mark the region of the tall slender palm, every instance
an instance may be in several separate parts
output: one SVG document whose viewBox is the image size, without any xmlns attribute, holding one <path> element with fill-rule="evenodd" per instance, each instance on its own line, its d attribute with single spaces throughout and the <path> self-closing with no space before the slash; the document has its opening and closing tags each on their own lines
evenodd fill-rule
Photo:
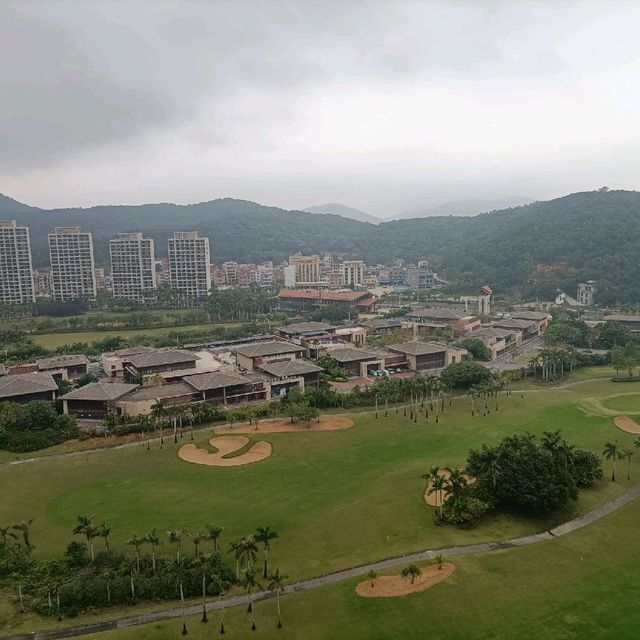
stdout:
<svg viewBox="0 0 640 640">
<path fill-rule="evenodd" d="M 257 580 L 255 571 L 251 568 L 247 568 L 244 573 L 241 584 L 245 589 L 248 595 L 249 602 L 247 610 L 250 614 L 251 624 L 252 631 L 256 629 L 254 614 L 253 591 L 260 588 L 260 585 Z"/>
<path fill-rule="evenodd" d="M 198 568 L 202 575 L 202 622 L 204 623 L 208 622 L 206 606 L 206 588 L 207 574 L 211 567 L 212 555 L 204 553 L 195 559 L 194 565 Z"/>
<path fill-rule="evenodd" d="M 92 563 L 95 560 L 93 540 L 98 535 L 98 531 L 93 522 L 95 516 L 77 516 L 77 524 L 73 531 L 73 535 L 85 535 L 86 540 Z"/>
<path fill-rule="evenodd" d="M 12 529 L 19 532 L 22 537 L 24 546 L 28 552 L 33 548 L 31 543 L 30 532 L 31 525 L 33 524 L 33 518 L 28 520 L 24 520 L 19 523 L 12 526 Z"/>
<path fill-rule="evenodd" d="M 615 481 L 616 461 L 620 456 L 620 453 L 618 449 L 618 444 L 617 440 L 613 442 L 608 442 L 605 444 L 603 454 L 607 460 L 612 460 L 612 481 Z"/>
<path fill-rule="evenodd" d="M 140 537 L 135 534 L 133 534 L 131 538 L 126 541 L 127 545 L 135 547 L 136 561 L 136 568 L 138 573 L 140 573 L 140 549 L 143 544 L 147 541 L 145 537 Z"/>
<path fill-rule="evenodd" d="M 253 569 L 255 563 L 257 558 L 258 550 L 253 536 L 245 536 L 240 539 L 239 544 L 240 550 L 239 557 L 241 564 L 243 564 L 246 569 Z"/>
<path fill-rule="evenodd" d="M 146 542 L 151 546 L 152 566 L 153 572 L 155 576 L 156 570 L 156 555 L 155 551 L 156 547 L 161 544 L 161 540 L 158 533 L 154 527 L 145 537 Z"/>
<path fill-rule="evenodd" d="M 111 532 L 111 526 L 106 523 L 107 522 L 102 522 L 98 528 L 98 536 L 103 538 L 106 550 L 108 551 L 110 548 L 108 539 Z"/>
<path fill-rule="evenodd" d="M 268 577 L 269 581 L 268 588 L 276 591 L 277 607 L 277 612 L 278 620 L 277 627 L 282 629 L 282 621 L 280 599 L 280 595 L 283 589 L 287 576 L 283 574 L 282 575 L 277 567 L 274 572 Z"/>
<path fill-rule="evenodd" d="M 116 574 L 114 570 L 110 567 L 106 567 L 101 573 L 102 577 L 105 579 L 107 596 L 107 604 L 110 605 L 111 603 L 111 581 L 115 578 Z"/>
<path fill-rule="evenodd" d="M 452 468 L 447 468 L 449 475 L 446 481 L 445 489 L 448 495 L 454 499 L 457 499 L 468 485 L 468 481 L 461 470 L 457 468 L 451 469 Z"/>
<path fill-rule="evenodd" d="M 191 538 L 194 545 L 195 551 L 195 558 L 198 558 L 199 552 L 199 546 L 203 541 L 207 539 L 206 535 L 201 532 L 197 532 L 189 535 Z"/>
<path fill-rule="evenodd" d="M 219 551 L 219 540 L 221 535 L 223 531 L 223 528 L 212 524 L 205 525 L 206 537 L 213 542 L 213 549 L 214 553 Z"/>
<path fill-rule="evenodd" d="M 182 530 L 176 530 L 167 532 L 170 544 L 176 544 L 176 561 L 180 563 L 181 557 L 181 547 L 183 539 L 188 535 L 186 531 Z"/>
<path fill-rule="evenodd" d="M 429 493 L 436 493 L 436 502 L 439 514 L 440 519 L 444 518 L 443 517 L 444 495 L 447 486 L 445 477 L 439 474 L 436 475 L 431 478 L 431 485 L 429 489 Z"/>
<path fill-rule="evenodd" d="M 230 542 L 229 552 L 233 554 L 236 562 L 236 582 L 239 583 L 240 581 L 240 561 L 241 549 L 240 540 L 236 541 Z"/>
<path fill-rule="evenodd" d="M 629 481 L 630 477 L 630 461 L 635 452 L 634 450 L 629 448 L 630 449 L 624 449 L 622 452 L 622 457 L 626 458 L 627 462 L 627 478 Z"/>
<path fill-rule="evenodd" d="M 177 558 L 171 565 L 171 572 L 175 577 L 179 590 L 181 602 L 182 635 L 187 635 L 188 631 L 186 625 L 185 606 L 184 585 L 184 581 L 188 574 L 188 570 L 185 563 L 184 559 Z"/>
<path fill-rule="evenodd" d="M 15 540 L 19 537 L 12 531 L 13 527 L 12 524 L 4 527 L 0 527 L 0 546 L 4 547 L 8 546 L 9 540 Z"/>
<path fill-rule="evenodd" d="M 156 420 L 158 427 L 160 431 L 160 441 L 161 447 L 164 443 L 163 435 L 164 417 L 166 414 L 167 404 L 166 400 L 158 398 L 151 408 L 152 416 L 154 416 Z"/>
<path fill-rule="evenodd" d="M 263 578 L 268 578 L 268 554 L 271 547 L 271 541 L 279 537 L 276 531 L 272 530 L 270 526 L 258 528 L 254 537 L 256 542 L 263 544 L 264 550 L 264 559 Z"/>
</svg>

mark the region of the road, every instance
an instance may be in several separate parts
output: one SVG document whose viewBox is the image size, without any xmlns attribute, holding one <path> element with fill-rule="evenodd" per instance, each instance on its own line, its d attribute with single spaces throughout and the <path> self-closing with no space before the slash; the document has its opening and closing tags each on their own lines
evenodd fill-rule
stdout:
<svg viewBox="0 0 640 640">
<path fill-rule="evenodd" d="M 486 364 L 487 367 L 496 371 L 502 371 L 514 369 L 520 369 L 525 365 L 518 365 L 513 363 L 513 361 L 525 353 L 540 349 L 544 343 L 544 336 L 538 336 L 527 341 L 517 348 L 518 349 L 511 350 L 505 354 Z"/>
<path fill-rule="evenodd" d="M 617 498 L 602 505 L 594 510 L 547 531 L 513 539 L 445 548 L 427 550 L 386 559 L 305 580 L 286 586 L 282 593 L 294 593 L 333 584 L 364 575 L 371 570 L 384 571 L 400 565 L 427 561 L 439 553 L 449 559 L 454 556 L 489 552 L 527 546 L 550 540 L 570 533 L 599 520 L 616 511 L 636 498 L 640 495 L 640 483 L 627 491 Z M 57 640 L 88 635 L 110 630 L 115 630 L 148 623 L 180 618 L 182 614 L 181 607 L 172 607 L 163 610 L 102 622 L 59 629 L 7 636 L 5 640 Z M 207 604 L 207 612 L 248 604 L 248 598 L 245 594 L 212 601 Z M 268 600 L 275 597 L 275 592 L 263 591 L 254 595 L 254 601 Z M 202 604 L 186 607 L 186 615 L 196 615 L 202 612 Z"/>
</svg>

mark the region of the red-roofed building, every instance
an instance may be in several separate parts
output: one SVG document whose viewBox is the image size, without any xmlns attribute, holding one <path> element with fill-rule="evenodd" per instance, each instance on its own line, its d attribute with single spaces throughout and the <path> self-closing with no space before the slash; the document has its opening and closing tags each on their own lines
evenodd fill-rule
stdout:
<svg viewBox="0 0 640 640">
<path fill-rule="evenodd" d="M 330 291 L 311 288 L 307 289 L 282 289 L 278 295 L 280 308 L 298 311 L 310 311 L 322 306 L 327 306 L 331 305 L 347 307 L 365 313 L 373 312 L 377 309 L 378 299 L 368 291 Z"/>
</svg>

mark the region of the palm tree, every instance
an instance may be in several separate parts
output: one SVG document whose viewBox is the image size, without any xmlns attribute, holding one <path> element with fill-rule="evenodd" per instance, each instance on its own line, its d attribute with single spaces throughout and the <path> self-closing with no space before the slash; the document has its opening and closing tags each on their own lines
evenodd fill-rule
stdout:
<svg viewBox="0 0 640 640">
<path fill-rule="evenodd" d="M 261 588 L 256 579 L 255 571 L 251 568 L 247 568 L 244 573 L 243 578 L 241 583 L 247 592 L 249 600 L 249 604 L 247 610 L 250 613 L 251 625 L 252 630 L 255 630 L 254 606 L 253 601 L 253 590 Z"/>
<path fill-rule="evenodd" d="M 278 538 L 278 533 L 267 526 L 265 527 L 259 527 L 257 530 L 254 538 L 257 543 L 262 543 L 264 547 L 264 561 L 263 578 L 268 578 L 268 553 L 271 547 L 271 540 Z"/>
<path fill-rule="evenodd" d="M 622 452 L 622 457 L 626 458 L 627 460 L 627 478 L 629 481 L 630 477 L 630 461 L 635 452 L 633 449 L 624 449 Z"/>
<path fill-rule="evenodd" d="M 12 532 L 13 526 L 9 525 L 5 527 L 0 527 L 0 546 L 5 547 L 8 545 L 9 539 L 16 540 L 18 536 Z"/>
<path fill-rule="evenodd" d="M 77 524 L 73 531 L 73 535 L 84 535 L 86 539 L 88 549 L 90 552 L 91 561 L 94 562 L 94 552 L 93 539 L 98 535 L 98 531 L 93 523 L 95 516 L 77 516 Z"/>
<path fill-rule="evenodd" d="M 219 540 L 224 528 L 216 526 L 212 524 L 205 525 L 206 537 L 213 542 L 213 549 L 214 553 L 219 551 Z"/>
<path fill-rule="evenodd" d="M 258 549 L 255 543 L 253 536 L 244 536 L 239 541 L 239 561 L 248 569 L 252 569 L 257 557 Z"/>
<path fill-rule="evenodd" d="M 448 479 L 446 481 L 446 487 L 445 487 L 447 494 L 454 499 L 457 499 L 467 486 L 468 484 L 467 480 L 462 471 L 456 468 L 455 469 L 447 468 L 449 475 Z"/>
<path fill-rule="evenodd" d="M 176 530 L 167 532 L 170 544 L 176 544 L 176 561 L 180 563 L 181 555 L 181 546 L 183 538 L 188 535 L 186 531 L 182 530 Z"/>
<path fill-rule="evenodd" d="M 282 628 L 282 621 L 280 601 L 280 596 L 287 576 L 280 573 L 279 569 L 277 567 L 274 572 L 269 577 L 269 584 L 268 586 L 269 590 L 275 590 L 276 592 L 278 621 L 277 626 L 278 628 Z"/>
<path fill-rule="evenodd" d="M 195 558 L 198 558 L 199 552 L 199 546 L 203 541 L 207 539 L 205 535 L 201 532 L 197 532 L 190 535 L 191 538 L 194 545 L 195 551 Z"/>
<path fill-rule="evenodd" d="M 98 528 L 98 537 L 102 537 L 104 539 L 105 547 L 107 551 L 110 549 L 108 538 L 111 532 L 111 526 L 104 522 L 102 522 Z"/>
<path fill-rule="evenodd" d="M 137 572 L 140 573 L 140 548 L 146 541 L 146 537 L 139 537 L 134 533 L 131 538 L 126 541 L 127 545 L 135 547 L 136 559 L 136 564 Z"/>
<path fill-rule="evenodd" d="M 111 568 L 108 567 L 103 570 L 101 574 L 104 579 L 106 583 L 107 599 L 107 604 L 110 605 L 111 603 L 111 582 L 115 576 L 115 571 Z"/>
<path fill-rule="evenodd" d="M 375 582 L 378 576 L 377 572 L 376 571 L 372 569 L 372 570 L 368 571 L 366 575 L 366 579 L 370 582 L 370 586 L 372 589 L 375 585 Z"/>
<path fill-rule="evenodd" d="M 616 459 L 620 457 L 617 440 L 613 442 L 607 442 L 604 449 L 603 454 L 607 460 L 612 460 L 612 481 L 615 481 L 615 467 Z"/>
<path fill-rule="evenodd" d="M 444 562 L 444 556 L 441 554 L 439 554 L 435 556 L 434 561 L 440 571 L 442 569 Z"/>
<path fill-rule="evenodd" d="M 179 588 L 181 603 L 182 635 L 187 635 L 186 619 L 185 614 L 184 582 L 184 580 L 188 572 L 183 559 L 178 558 L 172 563 L 171 570 L 176 579 Z M 170 532 L 173 533 L 183 533 L 179 531 L 177 532 Z"/>
<path fill-rule="evenodd" d="M 401 573 L 401 577 L 406 579 L 410 579 L 410 583 L 414 584 L 416 578 L 418 578 L 422 573 L 419 567 L 414 564 L 412 564 L 402 569 Z"/>
<path fill-rule="evenodd" d="M 208 622 L 206 607 L 206 582 L 207 572 L 211 565 L 211 561 L 212 557 L 211 554 L 203 554 L 196 558 L 195 565 L 202 573 L 202 622 L 204 623 Z"/>
<path fill-rule="evenodd" d="M 31 551 L 32 547 L 30 537 L 30 528 L 33 522 L 33 518 L 28 520 L 24 520 L 21 522 L 12 526 L 12 529 L 19 532 L 22 536 L 24 545 L 27 551 Z"/>
<path fill-rule="evenodd" d="M 229 543 L 230 547 L 229 552 L 233 554 L 235 558 L 236 562 L 236 582 L 239 583 L 240 581 L 240 559 L 241 549 L 240 540 Z"/>
<path fill-rule="evenodd" d="M 156 402 L 151 407 L 151 411 L 152 415 L 156 420 L 158 427 L 160 431 L 160 441 L 161 447 L 164 443 L 163 434 L 163 424 L 167 406 L 166 400 L 158 398 Z"/>
<path fill-rule="evenodd" d="M 145 541 L 151 546 L 152 564 L 153 572 L 155 576 L 156 570 L 156 559 L 155 548 L 161 544 L 161 541 L 158 532 L 154 527 L 145 537 Z"/>
</svg>

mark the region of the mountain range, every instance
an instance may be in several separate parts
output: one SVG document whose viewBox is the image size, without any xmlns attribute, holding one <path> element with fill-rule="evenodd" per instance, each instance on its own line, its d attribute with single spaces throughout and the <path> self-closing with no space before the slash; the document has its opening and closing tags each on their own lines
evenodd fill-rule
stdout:
<svg viewBox="0 0 640 640">
<path fill-rule="evenodd" d="M 242 262 L 280 261 L 299 250 L 304 254 L 329 252 L 346 257 L 361 258 L 371 265 L 402 259 L 410 262 L 425 259 L 450 282 L 452 291 L 473 293 L 486 282 L 500 295 L 505 292 L 516 296 L 552 298 L 559 287 L 572 294 L 577 283 L 589 279 L 597 280 L 598 301 L 603 304 L 640 301 L 640 193 L 635 191 L 592 191 L 573 194 L 552 200 L 471 216 L 435 216 L 383 222 L 372 224 L 335 215 L 283 210 L 246 201 L 227 198 L 190 205 L 178 205 L 169 203 L 44 210 L 30 207 L 5 196 L 0 199 L 0 218 L 12 218 L 30 227 L 34 262 L 38 266 L 48 265 L 47 233 L 55 226 L 78 225 L 93 233 L 96 262 L 102 265 L 108 265 L 108 239 L 120 231 L 142 231 L 155 239 L 157 256 L 166 255 L 166 240 L 171 231 L 195 229 L 211 238 L 212 260 L 218 263 L 232 259 Z"/>
</svg>

